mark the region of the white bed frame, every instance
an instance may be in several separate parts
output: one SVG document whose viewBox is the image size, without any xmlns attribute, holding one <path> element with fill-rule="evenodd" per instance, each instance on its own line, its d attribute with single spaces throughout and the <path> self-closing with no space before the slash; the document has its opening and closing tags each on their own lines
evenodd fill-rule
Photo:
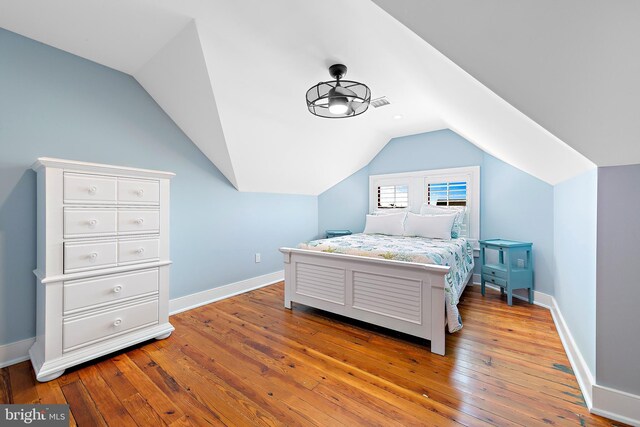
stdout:
<svg viewBox="0 0 640 427">
<path fill-rule="evenodd" d="M 446 323 L 445 308 L 444 277 L 451 267 L 373 258 L 345 254 L 329 253 L 301 249 L 281 248 L 285 265 L 285 287 L 284 306 L 291 310 L 291 303 L 295 302 L 426 339 L 431 340 L 431 352 L 441 355 L 445 354 L 445 329 Z M 465 287 L 472 274 L 471 270 L 465 281 Z"/>
</svg>

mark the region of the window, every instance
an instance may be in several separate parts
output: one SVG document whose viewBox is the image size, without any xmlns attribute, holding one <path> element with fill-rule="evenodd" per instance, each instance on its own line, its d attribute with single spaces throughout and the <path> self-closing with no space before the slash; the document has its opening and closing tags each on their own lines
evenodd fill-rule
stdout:
<svg viewBox="0 0 640 427">
<path fill-rule="evenodd" d="M 408 185 L 385 185 L 377 187 L 377 208 L 380 209 L 407 208 L 409 205 L 409 200 Z"/>
<path fill-rule="evenodd" d="M 439 206 L 467 206 L 467 181 L 459 181 L 457 182 L 426 183 L 426 203 Z"/>
<path fill-rule="evenodd" d="M 438 206 L 446 206 L 459 209 L 465 209 L 465 216 L 462 228 L 462 235 L 468 238 L 477 250 L 480 231 L 479 233 L 480 191 L 480 166 L 467 167 L 370 176 L 370 212 L 385 209 L 405 209 L 418 214 L 423 203 Z"/>
</svg>

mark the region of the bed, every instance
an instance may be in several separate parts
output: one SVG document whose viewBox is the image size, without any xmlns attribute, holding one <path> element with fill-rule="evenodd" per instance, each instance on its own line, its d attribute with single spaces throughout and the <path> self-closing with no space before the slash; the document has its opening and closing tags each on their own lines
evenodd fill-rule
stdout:
<svg viewBox="0 0 640 427">
<path fill-rule="evenodd" d="M 302 244 L 295 248 L 281 248 L 285 264 L 285 307 L 290 309 L 292 301 L 430 340 L 432 352 L 443 355 L 445 351 L 445 327 L 452 333 L 463 327 L 457 306 L 461 294 L 472 275 L 474 263 L 472 245 L 464 238 L 454 238 L 450 240 L 370 234 L 355 234 L 329 239 L 316 240 Z"/>
</svg>

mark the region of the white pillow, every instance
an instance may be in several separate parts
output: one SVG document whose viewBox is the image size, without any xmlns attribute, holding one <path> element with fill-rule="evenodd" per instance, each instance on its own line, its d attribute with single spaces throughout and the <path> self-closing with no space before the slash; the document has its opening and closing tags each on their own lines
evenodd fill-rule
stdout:
<svg viewBox="0 0 640 427">
<path fill-rule="evenodd" d="M 401 213 L 384 215 L 366 215 L 366 223 L 364 231 L 365 234 L 373 234 L 396 235 L 403 236 L 405 218 L 407 214 L 405 212 Z"/>
<path fill-rule="evenodd" d="M 457 213 L 453 213 L 446 215 L 418 215 L 409 212 L 405 224 L 404 236 L 414 236 L 439 239 L 447 240 L 451 240 L 451 230 Z"/>
<path fill-rule="evenodd" d="M 389 215 L 408 212 L 408 208 L 394 208 L 392 209 L 380 209 L 376 210 L 371 214 L 376 216 L 385 215 Z"/>
<path fill-rule="evenodd" d="M 464 222 L 466 210 L 466 206 L 456 207 L 442 206 L 430 205 L 425 203 L 421 206 L 420 213 L 422 215 L 448 215 L 454 213 L 458 214 L 457 215 L 452 226 L 451 235 L 452 238 L 456 238 L 460 237 L 462 226 Z"/>
<path fill-rule="evenodd" d="M 466 207 L 457 207 L 443 206 L 431 205 L 427 203 L 423 203 L 420 210 L 420 215 L 439 215 L 446 214 L 457 213 L 466 209 Z"/>
</svg>

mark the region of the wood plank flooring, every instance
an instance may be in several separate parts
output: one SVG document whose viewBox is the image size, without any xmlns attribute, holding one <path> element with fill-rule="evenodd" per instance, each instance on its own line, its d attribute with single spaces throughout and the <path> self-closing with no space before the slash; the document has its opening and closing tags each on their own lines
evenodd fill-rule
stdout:
<svg viewBox="0 0 640 427">
<path fill-rule="evenodd" d="M 170 317 L 176 331 L 166 340 L 149 342 L 69 370 L 57 380 L 42 384 L 36 382 L 29 361 L 0 370 L 0 403 L 69 403 L 73 417 L 71 424 L 80 426 L 243 425 L 395 426 L 574 425 L 591 426 L 620 425 L 588 412 L 548 310 L 517 300 L 510 308 L 497 291 L 489 290 L 486 297 L 482 297 L 477 286 L 468 287 L 459 306 L 464 323 L 463 331 L 447 336 L 447 356 L 430 354 L 428 342 L 295 304 L 293 311 L 283 309 L 283 284 L 280 283 Z"/>
</svg>

